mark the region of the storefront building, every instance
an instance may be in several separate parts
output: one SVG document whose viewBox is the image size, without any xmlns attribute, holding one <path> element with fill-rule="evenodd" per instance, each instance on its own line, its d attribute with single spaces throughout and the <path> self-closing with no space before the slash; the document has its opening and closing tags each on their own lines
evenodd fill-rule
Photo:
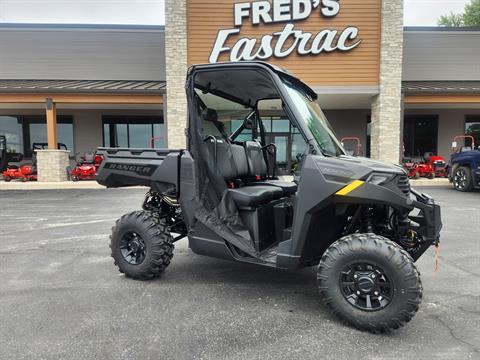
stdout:
<svg viewBox="0 0 480 360">
<path fill-rule="evenodd" d="M 142 26 L 0 25 L 0 134 L 6 134 L 8 150 L 30 157 L 33 142 L 47 142 L 53 151 L 59 141 L 67 146 L 71 157 L 99 146 L 160 147 L 185 147 L 186 105 L 184 85 L 186 71 L 191 64 L 223 61 L 264 60 L 287 69 L 310 85 L 319 95 L 319 102 L 340 138 L 358 138 L 362 145 L 360 155 L 397 163 L 405 156 L 419 157 L 428 151 L 448 157 L 454 135 L 472 134 L 480 142 L 480 29 L 403 28 L 403 3 L 397 0 L 318 0 L 234 1 L 166 0 L 166 27 Z M 280 109 L 265 106 L 261 115 L 269 121 L 269 138 L 279 149 L 279 164 L 288 173 L 299 148 L 298 135 L 289 125 Z M 232 130 L 239 119 L 226 110 L 223 119 Z M 345 140 L 346 148 L 356 149 L 354 140 Z"/>
</svg>

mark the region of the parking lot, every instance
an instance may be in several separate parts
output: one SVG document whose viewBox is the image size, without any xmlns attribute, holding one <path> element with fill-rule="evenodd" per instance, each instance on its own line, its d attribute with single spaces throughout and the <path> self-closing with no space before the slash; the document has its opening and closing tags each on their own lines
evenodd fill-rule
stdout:
<svg viewBox="0 0 480 360">
<path fill-rule="evenodd" d="M 177 243 L 172 264 L 161 279 L 149 282 L 140 282 L 127 279 L 117 272 L 109 255 L 108 240 L 110 229 L 116 219 L 125 213 L 139 208 L 145 189 L 0 191 L 0 358 L 107 359 L 341 359 L 349 358 L 392 359 L 480 359 L 480 193 L 459 193 L 444 187 L 420 189 L 434 196 L 443 206 L 444 229 L 442 237 L 439 272 L 434 276 L 434 250 L 429 250 L 419 262 L 424 288 L 424 299 L 420 311 L 409 325 L 389 335 L 376 335 L 360 332 L 339 322 L 320 302 L 316 292 L 315 269 L 287 272 L 203 257 L 191 253 L 186 238 Z"/>
</svg>

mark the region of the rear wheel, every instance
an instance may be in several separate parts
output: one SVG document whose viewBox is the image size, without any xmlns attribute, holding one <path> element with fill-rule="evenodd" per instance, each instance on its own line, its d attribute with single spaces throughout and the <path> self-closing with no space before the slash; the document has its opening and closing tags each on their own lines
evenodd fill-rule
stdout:
<svg viewBox="0 0 480 360">
<path fill-rule="evenodd" d="M 5 182 L 10 182 L 11 180 L 12 179 L 8 176 L 5 176 L 4 179 Z"/>
<path fill-rule="evenodd" d="M 395 243 L 383 237 L 372 234 L 354 234 L 345 237 L 335 242 L 327 249 L 321 260 L 318 270 L 318 283 L 320 294 L 327 306 L 340 318 L 359 329 L 375 332 L 387 332 L 401 327 L 411 320 L 417 311 L 422 298 L 422 287 L 419 273 L 412 259 L 408 253 Z"/>
<path fill-rule="evenodd" d="M 453 177 L 453 184 L 456 190 L 463 192 L 468 192 L 473 190 L 473 186 L 472 175 L 470 169 L 467 167 L 462 166 L 457 168 L 454 172 Z"/>
<path fill-rule="evenodd" d="M 140 280 L 147 280 L 159 277 L 170 263 L 173 256 L 174 245 L 173 244 L 173 239 L 163 221 L 159 220 L 151 213 L 144 211 L 136 211 L 125 215 L 120 218 L 112 229 L 111 242 L 111 254 L 115 261 L 115 264 L 125 276 Z"/>
</svg>

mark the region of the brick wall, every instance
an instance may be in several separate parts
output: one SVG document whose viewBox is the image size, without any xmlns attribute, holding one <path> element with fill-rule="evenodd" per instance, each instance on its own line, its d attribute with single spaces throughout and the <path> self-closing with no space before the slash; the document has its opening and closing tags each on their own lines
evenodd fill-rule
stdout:
<svg viewBox="0 0 480 360">
<path fill-rule="evenodd" d="M 56 182 L 67 181 L 67 171 L 66 169 L 69 164 L 69 152 L 64 150 L 37 150 L 37 160 L 38 182 Z"/>
<path fill-rule="evenodd" d="M 402 102 L 401 88 L 402 74 L 403 46 L 403 0 L 382 0 L 382 25 L 381 48 L 380 81 L 380 93 L 372 100 L 371 157 L 377 159 L 388 162 L 399 163 L 401 154 Z"/>
<path fill-rule="evenodd" d="M 187 0 L 165 0 L 165 7 L 166 17 L 165 38 L 166 70 L 167 94 L 166 116 L 168 148 L 185 148 L 185 135 L 184 130 L 186 126 L 187 118 L 187 104 L 185 92 L 185 83 L 187 68 L 187 16 L 186 12 L 187 4 Z"/>
</svg>

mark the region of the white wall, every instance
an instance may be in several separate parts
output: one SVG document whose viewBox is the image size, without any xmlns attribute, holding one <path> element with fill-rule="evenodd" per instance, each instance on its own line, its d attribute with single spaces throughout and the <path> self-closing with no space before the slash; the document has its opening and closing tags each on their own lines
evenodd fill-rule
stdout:
<svg viewBox="0 0 480 360">
<path fill-rule="evenodd" d="M 165 39 L 163 27 L 107 26 L 74 26 L 32 25 L 24 24 L 10 25 L 0 24 L 0 79 L 49 79 L 72 80 L 165 80 Z"/>
<path fill-rule="evenodd" d="M 340 139 L 344 137 L 356 137 L 360 138 L 362 145 L 362 153 L 365 157 L 366 153 L 367 127 L 367 121 L 370 114 L 370 110 L 326 110 L 325 114 L 330 122 L 338 138 Z M 348 142 L 346 147 L 351 148 L 353 144 L 352 142 Z"/>
<path fill-rule="evenodd" d="M 480 80 L 480 31 L 463 31 L 459 29 L 456 31 L 427 31 L 423 30 L 409 31 L 405 31 L 404 40 L 403 81 L 419 81 L 423 80 L 434 81 L 444 80 L 455 81 L 466 80 L 464 81 Z"/>
</svg>

